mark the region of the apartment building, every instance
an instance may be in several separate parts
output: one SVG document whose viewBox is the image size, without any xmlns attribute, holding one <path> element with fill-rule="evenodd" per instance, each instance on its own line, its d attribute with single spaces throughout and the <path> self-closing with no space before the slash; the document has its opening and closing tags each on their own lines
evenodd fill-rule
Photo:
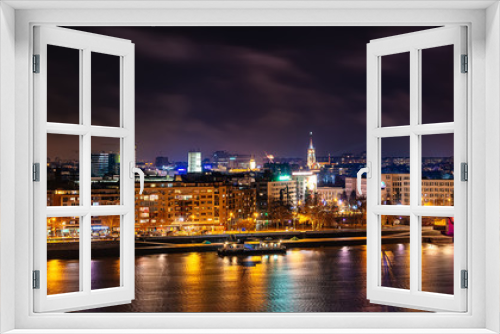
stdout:
<svg viewBox="0 0 500 334">
<path fill-rule="evenodd" d="M 410 174 L 382 174 L 381 187 L 381 194 L 382 204 L 403 205 L 410 205 Z M 434 179 L 428 180 L 426 179 L 421 181 L 421 200 L 422 205 L 439 206 L 454 206 L 454 179 Z M 345 181 L 345 187 L 347 195 L 356 190 L 356 178 L 352 177 L 348 177 Z M 366 179 L 362 179 L 361 187 L 364 194 L 366 193 Z"/>
<path fill-rule="evenodd" d="M 268 196 L 268 205 L 273 202 L 282 201 L 283 204 L 287 204 L 292 206 L 296 206 L 298 202 L 297 201 L 297 181 L 276 181 L 272 182 L 268 182 L 267 186 L 268 188 L 267 194 Z"/>
<path fill-rule="evenodd" d="M 337 201 L 342 195 L 344 191 L 344 188 L 340 187 L 319 187 L 317 188 L 317 192 L 318 200 L 321 202 L 325 202 L 329 204 L 330 204 Z"/>
</svg>

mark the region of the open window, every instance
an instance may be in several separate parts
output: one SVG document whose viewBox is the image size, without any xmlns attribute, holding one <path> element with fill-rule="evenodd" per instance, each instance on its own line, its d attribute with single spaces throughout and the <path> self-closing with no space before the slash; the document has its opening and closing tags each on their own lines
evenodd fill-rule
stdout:
<svg viewBox="0 0 500 334">
<path fill-rule="evenodd" d="M 373 303 L 436 311 L 466 311 L 466 280 L 467 272 L 466 251 L 467 199 L 466 195 L 467 183 L 466 96 L 467 70 L 466 28 L 454 26 L 433 29 L 371 41 L 367 46 L 367 162 L 368 166 L 367 217 L 367 297 Z M 425 221 L 431 218 L 442 220 L 453 238 L 454 247 L 452 289 L 446 291 L 424 285 L 428 275 L 432 275 L 425 267 L 425 250 L 421 243 L 425 235 Z M 407 221 L 410 226 L 410 260 L 405 266 L 410 275 L 405 285 L 393 277 L 399 274 L 391 271 L 391 262 L 398 261 L 398 253 L 387 254 L 382 248 L 383 240 L 382 227 L 393 218 Z M 442 106 L 429 106 L 426 102 L 426 73 L 437 69 L 438 64 L 433 63 L 433 49 L 448 48 L 449 59 L 443 63 L 450 68 L 450 87 L 443 86 L 435 88 L 432 95 L 451 91 L 452 106 L 448 119 L 435 119 L 431 110 Z M 390 70 L 394 57 L 406 58 L 409 82 L 400 83 L 408 86 L 410 97 L 406 107 L 396 111 L 397 117 L 386 117 L 391 106 L 384 102 L 385 71 Z M 426 146 L 437 144 L 442 136 L 447 136 L 452 144 L 451 177 L 447 180 L 425 180 L 422 176 L 422 160 Z M 407 146 L 409 174 L 392 182 L 393 187 L 388 187 L 382 170 L 384 145 L 391 140 Z M 426 198 L 427 188 L 444 188 L 453 187 L 452 192 L 439 192 L 432 198 Z M 396 187 L 409 187 L 409 198 L 399 198 Z"/>
<path fill-rule="evenodd" d="M 131 302 L 134 297 L 134 170 L 135 163 L 134 144 L 134 45 L 131 41 L 55 27 L 38 26 L 34 31 L 34 52 L 33 61 L 34 83 L 34 182 L 34 279 L 34 312 L 77 310 Z M 100 282 L 99 272 L 108 269 L 94 266 L 91 262 L 96 238 L 106 238 L 109 243 L 119 243 L 119 260 L 114 265 L 120 268 L 120 280 L 115 282 Z M 57 277 L 64 280 L 66 273 L 54 263 L 47 262 L 47 246 L 56 242 L 64 246 L 64 240 L 72 240 L 78 249 L 60 248 L 62 254 L 74 253 L 73 265 L 78 268 L 77 285 L 65 285 L 63 290 L 54 287 L 53 282 L 48 282 L 48 277 Z M 105 101 L 93 101 L 91 95 L 109 77 L 92 69 L 95 62 L 108 62 L 114 87 Z M 92 196 L 97 186 L 93 180 L 94 175 L 100 173 L 109 174 L 109 200 L 105 203 L 94 202 Z M 53 80 L 65 80 L 64 91 L 52 92 L 51 97 L 72 93 L 74 105 L 64 105 L 48 100 L 48 92 L 54 88 Z M 56 179 L 47 179 L 47 168 L 55 168 L 52 163 L 64 154 L 72 155 L 78 166 L 65 166 L 58 171 Z M 55 201 L 48 201 L 47 193 L 55 182 L 63 186 Z M 106 145 L 115 145 L 119 155 L 112 156 L 105 152 Z M 64 118 L 54 118 L 53 108 L 65 108 Z M 102 220 L 112 221 L 112 230 L 102 233 Z M 62 63 L 56 60 L 63 56 L 71 66 L 63 67 Z M 64 188 L 68 179 L 73 180 L 71 187 Z M 97 108 L 99 103 L 106 104 L 104 108 Z M 107 159 L 101 165 L 99 159 Z M 59 152 L 53 150 L 63 147 Z M 104 172 L 100 167 L 109 169 Z"/>
<path fill-rule="evenodd" d="M 133 44 L 129 41 L 55 27 L 36 27 L 35 32 L 34 62 L 35 156 L 35 218 L 34 291 L 36 312 L 79 310 L 127 303 L 134 298 L 134 167 L 135 163 L 134 138 Z M 462 278 L 466 268 L 466 182 L 462 181 L 460 172 L 466 168 L 466 108 L 466 68 L 462 62 L 466 53 L 465 28 L 451 27 L 430 30 L 372 41 L 368 46 L 368 145 L 367 160 L 370 168 L 368 186 L 368 297 L 373 303 L 428 310 L 466 311 L 466 290 L 462 288 Z M 429 280 L 423 238 L 428 237 L 426 221 L 442 221 L 454 243 L 451 283 L 428 287 L 426 281 L 440 282 L 443 277 L 436 276 Z M 452 69 L 450 87 L 433 87 L 433 95 L 451 91 L 452 107 L 447 119 L 433 117 L 432 109 L 444 106 L 429 106 L 426 102 L 426 73 L 441 65 L 432 61 L 436 55 L 431 51 L 446 48 L 440 54 L 450 57 L 443 62 Z M 386 69 L 395 69 L 393 56 L 406 58 L 407 67 L 409 100 L 406 108 L 391 111 L 384 101 L 385 93 L 384 73 Z M 425 180 L 422 173 L 425 148 L 441 141 L 442 135 L 452 139 L 450 178 L 445 181 Z M 387 139 L 407 145 L 408 174 L 392 178 L 390 188 L 383 172 L 384 151 Z M 410 229 L 409 257 L 383 249 L 384 223 L 407 221 Z M 94 247 L 106 247 L 106 242 L 119 244 L 118 261 L 112 265 L 121 272 L 117 281 L 102 282 L 98 274 L 109 269 L 92 263 Z M 48 259 L 48 247 L 59 242 L 58 253 L 73 253 L 72 262 L 66 265 L 78 268 L 78 284 L 54 284 L 51 279 L 64 280 L 67 273 L 55 262 Z M 62 105 L 48 100 L 61 94 L 72 94 L 75 105 Z M 403 275 L 407 280 L 395 277 L 401 273 L 391 271 L 391 262 L 406 261 L 397 270 L 408 270 Z M 108 89 L 110 80 L 115 87 L 104 101 L 92 91 Z M 61 85 L 50 85 L 55 80 L 64 80 L 64 91 L 48 93 L 56 87 L 61 90 Z M 78 249 L 61 247 L 65 240 L 70 240 Z M 63 161 L 78 161 L 76 166 L 60 166 Z M 439 188 L 428 197 L 426 188 Z M 64 108 L 65 113 L 54 113 L 52 108 Z M 110 77 L 105 74 L 108 70 L 115 73 Z M 59 169 L 48 174 L 47 168 Z M 64 57 L 65 62 L 59 62 L 57 57 Z M 102 61 L 106 66 L 95 66 Z"/>
</svg>

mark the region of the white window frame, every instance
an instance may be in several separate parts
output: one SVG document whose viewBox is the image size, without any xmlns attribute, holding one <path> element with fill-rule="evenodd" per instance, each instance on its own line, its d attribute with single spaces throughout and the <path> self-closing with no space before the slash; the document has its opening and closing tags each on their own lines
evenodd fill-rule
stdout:
<svg viewBox="0 0 500 334">
<path fill-rule="evenodd" d="M 39 181 L 33 184 L 34 218 L 34 270 L 39 270 L 39 289 L 34 290 L 34 312 L 45 312 L 61 310 L 79 310 L 100 305 L 106 306 L 129 303 L 134 299 L 135 291 L 134 267 L 135 263 L 135 238 L 134 234 L 135 220 L 135 176 L 132 170 L 135 165 L 134 54 L 134 44 L 127 40 L 104 36 L 57 27 L 34 26 L 34 53 L 39 56 L 39 73 L 33 74 L 34 92 L 34 118 L 34 162 L 40 164 Z M 47 295 L 47 227 L 44 220 L 50 217 L 74 217 L 79 216 L 79 288 L 77 292 Z M 48 44 L 78 50 L 80 74 L 79 85 L 81 98 L 78 124 L 47 122 L 47 72 Z M 53 134 L 78 136 L 79 144 L 79 206 L 47 206 L 47 169 L 43 167 L 47 162 L 47 134 Z M 113 216 L 120 216 L 120 286 L 109 288 L 91 290 L 91 218 L 97 216 Z M 91 115 L 91 90 L 92 86 L 91 71 L 91 60 L 93 52 L 115 56 L 119 62 L 119 126 L 92 126 Z M 120 142 L 120 204 L 95 206 L 91 205 L 91 161 L 92 139 L 97 137 L 114 138 Z"/>
<path fill-rule="evenodd" d="M 461 163 L 467 163 L 467 133 L 466 129 L 467 103 L 467 77 L 472 70 L 462 74 L 461 57 L 467 54 L 466 27 L 458 25 L 451 25 L 422 31 L 373 40 L 367 45 L 367 164 L 370 170 L 367 182 L 367 264 L 367 297 L 372 303 L 407 307 L 425 310 L 443 310 L 463 312 L 467 309 L 467 290 L 461 287 L 461 270 L 467 270 L 467 181 L 461 181 Z M 422 291 L 422 257 L 421 220 L 422 216 L 435 217 L 455 217 L 454 239 L 453 294 L 434 293 Z M 422 81 L 421 77 L 422 65 L 422 50 L 434 48 L 448 45 L 453 45 L 453 54 L 452 58 L 454 102 L 452 122 L 426 124 L 422 123 Z M 425 206 L 421 203 L 422 165 L 422 135 L 453 134 L 454 178 L 454 206 Z M 409 216 L 410 222 L 410 275 L 409 290 L 381 286 L 381 260 L 382 242 L 381 220 L 383 215 Z M 409 57 L 410 86 L 409 90 L 409 124 L 400 126 L 383 126 L 382 121 L 382 57 L 407 52 Z M 410 176 L 410 205 L 382 205 L 380 185 L 382 180 L 382 138 L 401 137 L 409 139 Z"/>
<path fill-rule="evenodd" d="M 424 333 L 494 333 L 500 330 L 500 256 L 499 235 L 500 137 L 498 133 L 500 98 L 500 15 L 497 1 L 403 1 L 393 2 L 377 1 L 287 2 L 216 2 L 144 2 L 80 1 L 76 2 L 18 1 L 13 0 L 0 3 L 0 194 L 0 331 L 18 333 L 57 332 L 77 332 L 75 328 L 88 329 L 88 333 L 120 332 L 139 333 L 154 332 L 154 328 L 173 333 L 187 328 L 194 332 L 239 332 L 270 332 L 275 331 L 297 333 L 311 332 L 390 333 L 415 333 L 415 328 Z M 36 24 L 68 25 L 214 25 L 338 25 L 369 26 L 400 25 L 422 26 L 462 24 L 468 25 L 470 66 L 468 131 L 471 135 L 468 143 L 470 177 L 468 195 L 470 201 L 468 210 L 470 243 L 468 266 L 470 271 L 468 295 L 469 307 L 466 313 L 405 314 L 385 313 L 215 314 L 34 314 L 31 284 L 32 210 L 31 160 L 33 149 L 30 145 L 33 131 L 31 88 L 32 27 Z"/>
</svg>

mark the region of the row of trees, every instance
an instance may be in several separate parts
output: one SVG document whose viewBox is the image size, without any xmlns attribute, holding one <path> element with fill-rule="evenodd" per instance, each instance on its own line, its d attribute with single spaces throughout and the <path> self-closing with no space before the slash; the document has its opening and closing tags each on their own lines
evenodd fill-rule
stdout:
<svg viewBox="0 0 500 334">
<path fill-rule="evenodd" d="M 335 201 L 325 202 L 320 200 L 318 197 L 311 194 L 306 194 L 306 200 L 301 206 L 294 208 L 288 203 L 278 200 L 270 203 L 268 210 L 268 220 L 277 230 L 292 225 L 296 228 L 299 224 L 303 228 L 303 225 L 310 226 L 312 230 L 320 230 L 326 228 L 335 228 L 341 224 L 345 224 L 354 226 L 359 225 L 364 225 L 366 218 L 366 201 L 364 198 L 360 199 L 355 198 L 357 193 L 353 192 L 348 196 L 345 192 Z"/>
</svg>

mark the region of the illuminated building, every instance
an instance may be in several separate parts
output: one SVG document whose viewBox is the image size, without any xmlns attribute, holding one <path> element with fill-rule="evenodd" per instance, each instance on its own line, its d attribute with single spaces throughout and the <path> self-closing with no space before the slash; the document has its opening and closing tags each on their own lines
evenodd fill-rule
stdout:
<svg viewBox="0 0 500 334">
<path fill-rule="evenodd" d="M 296 181 L 297 187 L 296 193 L 298 201 L 303 202 L 306 200 L 306 194 L 313 195 L 317 192 L 318 176 L 310 171 L 299 171 L 297 172 L 293 172 L 292 175 L 293 180 Z"/>
<path fill-rule="evenodd" d="M 383 204 L 402 205 L 410 205 L 410 174 L 381 174 L 381 199 Z M 421 201 L 422 205 L 446 206 L 454 206 L 454 179 L 433 179 L 431 180 L 421 180 Z M 347 196 L 350 196 L 353 191 L 356 191 L 356 177 L 347 177 L 345 180 L 345 188 Z M 361 184 L 363 194 L 362 198 L 366 196 L 366 179 L 363 177 Z M 360 195 L 356 193 L 357 197 L 361 197 Z"/>
<path fill-rule="evenodd" d="M 249 165 L 249 169 L 251 170 L 255 170 L 256 168 L 256 162 L 253 156 L 250 160 Z"/>
<path fill-rule="evenodd" d="M 288 205 L 295 206 L 297 205 L 297 195 L 296 191 L 297 187 L 297 181 L 278 181 L 268 182 L 267 186 L 268 186 L 267 192 L 268 198 L 268 207 L 272 203 L 276 202 L 280 202 L 284 205 Z"/>
<path fill-rule="evenodd" d="M 91 156 L 91 173 L 92 177 L 103 177 L 106 175 L 119 175 L 120 171 L 120 157 L 118 153 L 92 153 Z"/>
<path fill-rule="evenodd" d="M 340 187 L 318 187 L 317 189 L 317 193 L 318 199 L 320 202 L 324 202 L 327 204 L 331 204 L 337 202 L 341 197 L 344 191 L 344 188 Z"/>
<path fill-rule="evenodd" d="M 222 232 L 230 220 L 246 219 L 251 217 L 255 211 L 256 193 L 255 188 L 241 187 L 234 187 L 224 182 L 146 182 L 143 195 L 136 194 L 136 232 L 157 235 L 163 235 L 180 231 L 186 231 L 195 233 L 214 232 Z"/>
<path fill-rule="evenodd" d="M 95 154 L 91 154 L 91 175 L 94 177 L 102 177 L 108 173 L 109 171 L 109 154 L 107 153 L 99 153 Z"/>
<path fill-rule="evenodd" d="M 256 208 L 258 212 L 265 214 L 268 210 L 268 181 L 259 180 L 255 182 L 256 196 Z"/>
<path fill-rule="evenodd" d="M 314 169 L 318 169 L 318 165 L 316 159 L 315 149 L 313 145 L 312 134 L 312 132 L 310 132 L 310 143 L 309 147 L 307 151 L 307 166 L 310 170 Z"/>
<path fill-rule="evenodd" d="M 256 211 L 256 188 L 238 187 L 229 187 L 228 198 L 228 204 L 230 211 L 236 219 L 246 219 L 251 218 Z"/>
<path fill-rule="evenodd" d="M 202 167 L 201 160 L 202 162 L 201 156 L 201 152 L 197 151 L 191 151 L 189 152 L 188 153 L 188 168 L 187 172 L 190 173 L 201 173 L 202 171 Z"/>
<path fill-rule="evenodd" d="M 235 169 L 240 170 L 255 169 L 255 164 L 253 168 L 251 166 L 253 158 L 251 155 L 245 154 L 240 154 L 230 153 L 226 151 L 214 151 L 212 159 L 216 169 L 222 170 Z"/>
</svg>

